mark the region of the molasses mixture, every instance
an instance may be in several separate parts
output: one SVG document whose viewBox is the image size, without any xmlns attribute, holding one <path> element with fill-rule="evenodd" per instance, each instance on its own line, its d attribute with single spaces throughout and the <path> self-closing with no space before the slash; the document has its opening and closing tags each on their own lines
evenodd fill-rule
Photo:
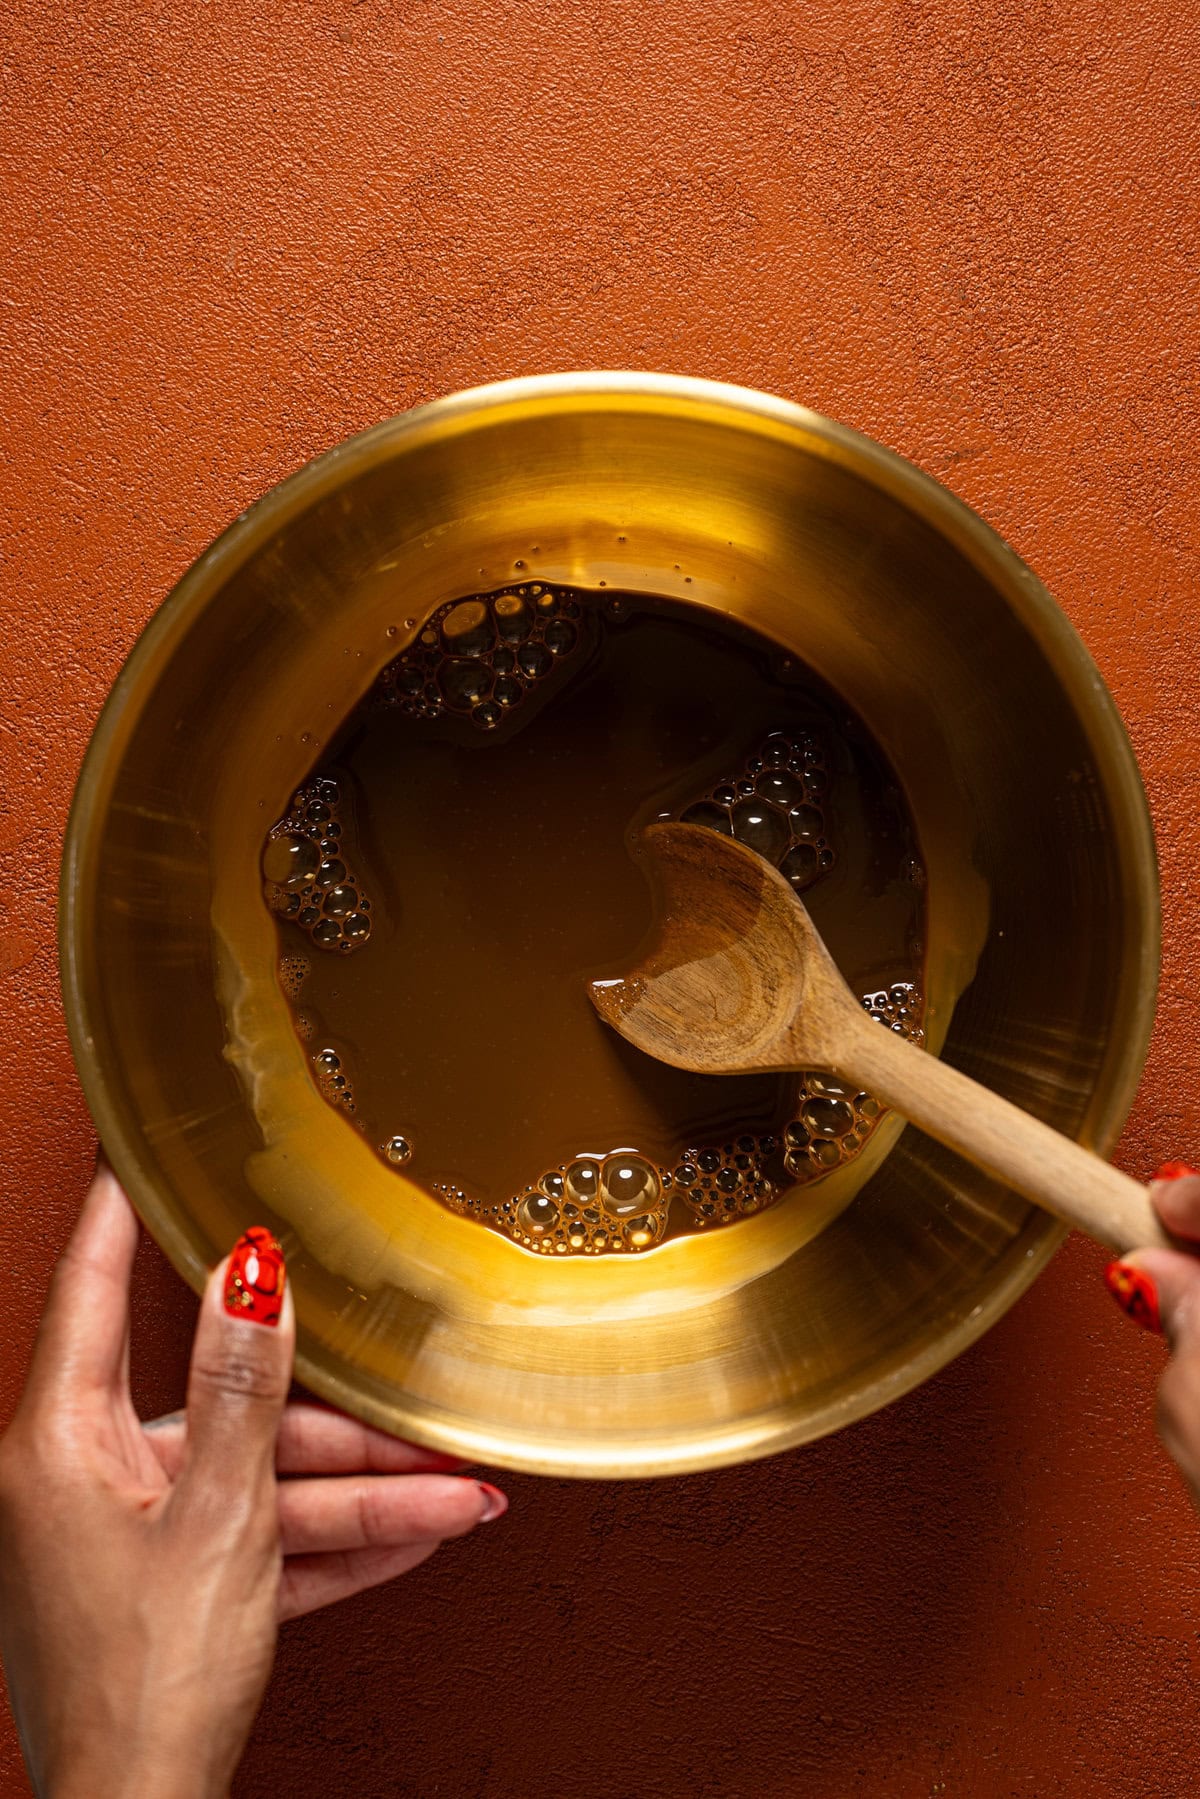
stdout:
<svg viewBox="0 0 1200 1799">
<path fill-rule="evenodd" d="M 628 966 L 651 922 L 650 893 L 629 851 L 637 832 L 655 820 L 681 818 L 739 838 L 779 868 L 803 897 L 839 966 L 879 1024 L 921 1041 L 925 878 L 912 819 L 898 781 L 861 723 L 815 675 L 760 636 L 695 606 L 527 583 L 445 604 L 380 678 L 270 833 L 263 852 L 264 897 L 279 921 L 281 982 L 321 1092 L 380 1154 L 451 1208 L 543 1255 L 630 1253 L 761 1210 L 858 1155 L 880 1118 L 879 1104 L 820 1075 L 725 1078 L 691 1074 L 650 1060 L 603 1026 L 589 1002 L 585 983 Z"/>
</svg>

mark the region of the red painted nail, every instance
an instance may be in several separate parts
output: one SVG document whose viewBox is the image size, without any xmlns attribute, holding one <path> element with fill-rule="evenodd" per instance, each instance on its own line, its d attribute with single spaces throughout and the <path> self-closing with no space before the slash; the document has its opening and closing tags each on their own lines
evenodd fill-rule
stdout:
<svg viewBox="0 0 1200 1799">
<path fill-rule="evenodd" d="M 1154 1177 L 1154 1181 L 1172 1181 L 1184 1178 L 1195 1177 L 1199 1171 L 1182 1161 L 1174 1160 L 1166 1163 L 1160 1167 Z"/>
<path fill-rule="evenodd" d="M 509 1502 L 502 1492 L 487 1482 L 477 1481 L 476 1484 L 484 1498 L 485 1508 L 481 1516 L 481 1522 L 492 1521 L 499 1518 L 507 1511 Z"/>
<path fill-rule="evenodd" d="M 1156 1288 L 1152 1279 L 1140 1269 L 1123 1261 L 1117 1260 L 1110 1263 L 1105 1270 L 1105 1280 L 1111 1294 L 1128 1316 L 1148 1330 L 1161 1334 L 1162 1329 Z"/>
<path fill-rule="evenodd" d="M 230 1313 L 251 1322 L 272 1327 L 278 1324 L 286 1280 L 284 1256 L 280 1244 L 272 1233 L 261 1227 L 252 1227 L 236 1242 L 230 1258 L 224 1297 L 225 1308 Z"/>
</svg>

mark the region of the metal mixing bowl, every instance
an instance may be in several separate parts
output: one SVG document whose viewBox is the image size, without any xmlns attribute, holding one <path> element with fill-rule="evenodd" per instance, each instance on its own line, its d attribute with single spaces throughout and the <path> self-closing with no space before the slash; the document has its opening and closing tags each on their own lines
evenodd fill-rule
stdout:
<svg viewBox="0 0 1200 1799">
<path fill-rule="evenodd" d="M 277 984 L 275 928 L 261 900 L 261 840 L 338 722 L 440 601 L 524 577 L 661 594 L 737 615 L 800 655 L 851 702 L 886 748 L 908 791 L 929 872 L 929 1038 L 953 1063 L 1101 1152 L 1111 1148 L 1131 1101 L 1151 1027 L 1159 946 L 1155 858 L 1143 790 L 1120 719 L 1087 651 L 1042 586 L 994 532 L 932 479 L 856 433 L 780 400 L 716 384 L 646 375 L 588 374 L 515 381 L 449 398 L 377 427 L 305 467 L 238 520 L 196 563 L 154 617 L 120 675 L 88 751 L 69 823 L 62 881 L 61 943 L 67 1013 L 78 1069 L 108 1152 L 148 1227 L 193 1287 L 249 1222 L 273 1225 L 285 1243 L 301 1321 L 297 1373 L 314 1391 L 388 1430 L 495 1464 L 563 1474 L 642 1475 L 705 1467 L 769 1453 L 847 1424 L 923 1380 L 988 1328 L 1043 1268 L 1062 1232 L 1049 1218 L 894 1120 L 852 1168 L 722 1232 L 679 1239 L 637 1258 L 540 1258 L 440 1206 L 391 1168 L 318 1096 Z"/>
</svg>

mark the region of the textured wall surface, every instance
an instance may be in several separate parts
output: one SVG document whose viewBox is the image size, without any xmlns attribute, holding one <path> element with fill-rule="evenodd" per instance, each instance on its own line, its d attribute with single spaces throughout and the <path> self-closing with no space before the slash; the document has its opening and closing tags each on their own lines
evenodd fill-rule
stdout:
<svg viewBox="0 0 1200 1799">
<path fill-rule="evenodd" d="M 1154 806 L 1167 903 L 1160 1027 L 1120 1159 L 1141 1174 L 1169 1155 L 1200 1157 L 1200 890 L 1198 190 L 1200 14 L 1171 0 L 873 0 L 657 0 L 263 0 L 257 5 L 10 0 L 3 10 L 0 299 L 3 670 L 0 739 L 4 1144 L 0 1206 L 0 1419 L 13 1403 L 53 1257 L 71 1225 L 94 1149 L 59 1016 L 53 936 L 55 870 L 69 790 L 93 718 L 132 639 L 179 573 L 231 517 L 304 459 L 383 416 L 489 377 L 590 365 L 665 368 L 772 388 L 857 425 L 940 476 L 1021 549 L 1081 629 L 1128 720 Z M 640 1488 L 509 1481 L 511 1515 L 398 1585 L 289 1628 L 237 1792 L 463 1799 L 922 1799 L 935 1795 L 1156 1799 L 1199 1792 L 1200 1534 L 1151 1429 L 1161 1348 L 1121 1320 L 1100 1286 L 1101 1252 L 1076 1239 L 990 1337 L 920 1392 L 841 1437 L 761 1466 Z M 140 1254 L 134 1372 L 145 1409 L 179 1403 L 194 1303 L 150 1244 Z M 8 1723 L 0 1727 L 0 1799 L 28 1792 Z"/>
</svg>

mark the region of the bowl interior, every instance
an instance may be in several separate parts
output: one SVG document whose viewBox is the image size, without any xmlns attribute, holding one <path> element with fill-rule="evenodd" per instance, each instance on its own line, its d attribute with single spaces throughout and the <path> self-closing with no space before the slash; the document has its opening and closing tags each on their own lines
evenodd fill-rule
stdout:
<svg viewBox="0 0 1200 1799">
<path fill-rule="evenodd" d="M 1133 757 L 1108 694 L 1074 632 L 1026 568 L 981 521 L 929 479 L 853 432 L 766 396 L 664 377 L 578 376 L 509 383 L 442 402 L 382 426 L 308 466 L 236 523 L 192 569 L 146 631 L 114 689 L 81 775 L 64 860 L 62 942 L 68 1015 L 81 1076 L 108 1149 L 149 1226 L 193 1285 L 248 1222 L 273 1224 L 283 1237 L 300 1313 L 299 1376 L 317 1392 L 388 1429 L 499 1464 L 563 1473 L 643 1474 L 710 1465 L 781 1448 L 859 1417 L 928 1375 L 987 1326 L 1031 1281 L 1062 1234 L 1047 1217 L 894 1120 L 855 1164 L 793 1200 L 714 1236 L 679 1239 L 641 1257 L 547 1262 L 444 1210 L 378 1158 L 316 1094 L 275 978 L 275 930 L 259 896 L 261 839 L 339 721 L 437 604 L 526 576 L 658 594 L 733 613 L 795 652 L 848 699 L 883 745 L 907 789 L 928 868 L 930 1045 L 1004 1095 L 1102 1151 L 1116 1139 L 1145 1056 L 1157 968 L 1157 893 L 1150 827 Z"/>
</svg>

